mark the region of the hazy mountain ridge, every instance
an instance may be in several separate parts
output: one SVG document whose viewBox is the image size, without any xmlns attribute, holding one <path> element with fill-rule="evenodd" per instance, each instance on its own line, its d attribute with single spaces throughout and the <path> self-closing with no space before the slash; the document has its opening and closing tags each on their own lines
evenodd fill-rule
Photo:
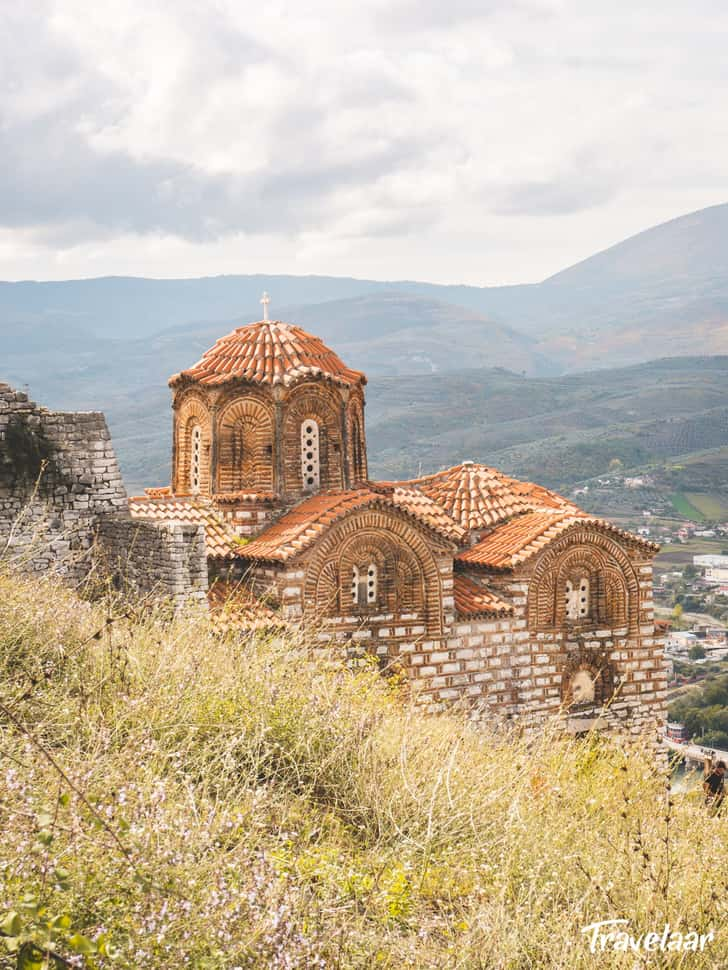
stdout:
<svg viewBox="0 0 728 970">
<path fill-rule="evenodd" d="M 515 369 L 542 368 L 542 373 L 637 363 L 664 354 L 718 354 L 728 352 L 728 203 L 705 209 L 654 227 L 558 273 L 541 283 L 501 287 L 432 284 L 415 281 L 379 281 L 329 277 L 277 275 L 226 276 L 178 281 L 114 277 L 78 281 L 0 283 L 0 336 L 22 342 L 42 329 L 52 343 L 52 334 L 85 333 L 98 339 L 147 340 L 165 330 L 194 326 L 207 334 L 215 325 L 217 336 L 233 325 L 260 318 L 260 292 L 271 292 L 273 315 L 302 323 L 335 343 L 356 343 L 354 331 L 359 327 L 369 369 L 391 365 L 391 348 L 387 342 L 379 349 L 369 346 L 371 330 L 392 317 L 374 318 L 375 300 L 414 302 L 413 320 L 429 331 L 451 329 L 447 339 L 452 349 L 450 370 L 464 366 L 452 337 L 464 338 L 463 355 L 475 352 L 478 365 L 493 345 L 491 327 L 508 328 L 510 343 L 525 353 L 528 341 L 532 365 L 510 364 Z M 481 343 L 464 339 L 465 321 L 483 324 Z M 395 347 L 399 372 L 418 350 Z M 410 326 L 412 341 L 425 339 L 412 323 L 400 320 L 402 330 Z M 420 301 L 432 301 L 426 322 Z M 428 352 L 424 350 L 421 370 L 428 370 Z"/>
<path fill-rule="evenodd" d="M 369 373 L 368 418 L 372 468 L 388 477 L 436 468 L 467 455 L 560 485 L 598 473 L 603 455 L 611 450 L 629 462 L 677 452 L 680 435 L 694 448 L 723 447 L 726 369 L 702 356 L 728 354 L 728 206 L 722 204 L 651 229 L 537 284 L 490 288 L 323 277 L 231 276 L 192 280 L 101 279 L 55 283 L 0 283 L 0 378 L 20 386 L 28 383 L 35 398 L 55 408 L 102 409 L 108 414 L 127 476 L 135 483 L 163 482 L 168 474 L 170 416 L 167 377 L 194 362 L 221 335 L 260 316 L 259 297 L 264 288 L 273 294 L 272 313 L 320 335 L 351 365 Z M 653 361 L 667 355 L 686 355 L 682 362 Z M 589 368 L 628 368 L 604 373 Z"/>
</svg>

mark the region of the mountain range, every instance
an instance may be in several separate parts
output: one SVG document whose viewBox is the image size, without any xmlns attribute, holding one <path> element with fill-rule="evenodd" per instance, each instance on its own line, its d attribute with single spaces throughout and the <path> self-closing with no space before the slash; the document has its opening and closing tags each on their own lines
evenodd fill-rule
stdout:
<svg viewBox="0 0 728 970">
<path fill-rule="evenodd" d="M 53 407 L 105 410 L 116 437 L 124 468 L 135 482 L 163 480 L 168 462 L 169 396 L 165 378 L 196 360 L 218 336 L 259 317 L 262 290 L 272 293 L 272 316 L 294 322 L 324 338 L 351 365 L 370 374 L 370 437 L 373 465 L 390 466 L 391 437 L 384 424 L 377 432 L 377 408 L 397 388 L 406 388 L 410 403 L 429 392 L 441 414 L 468 425 L 462 435 L 455 434 L 459 447 L 469 445 L 469 457 L 485 458 L 519 446 L 518 416 L 523 409 L 517 393 L 506 395 L 511 411 L 500 402 L 497 414 L 462 409 L 463 386 L 475 407 L 481 386 L 496 387 L 497 367 L 523 382 L 521 392 L 532 402 L 556 379 L 574 373 L 575 384 L 609 387 L 608 376 L 583 376 L 580 372 L 621 367 L 613 381 L 624 380 L 624 369 L 662 357 L 685 356 L 700 370 L 702 358 L 728 353 L 728 203 L 696 212 L 648 230 L 536 284 L 488 287 L 343 278 L 252 275 L 170 280 L 113 277 L 73 281 L 0 283 L 0 379 L 19 386 L 28 384 L 35 398 Z M 422 412 L 409 414 L 413 422 L 405 427 L 396 408 L 391 414 L 406 467 L 439 465 L 436 443 L 414 455 L 410 448 L 427 405 Z M 590 436 L 589 417 L 577 406 L 561 419 L 561 432 Z M 551 440 L 546 414 L 523 414 L 526 424 Z M 498 420 L 504 433 L 493 438 L 493 421 Z"/>
</svg>

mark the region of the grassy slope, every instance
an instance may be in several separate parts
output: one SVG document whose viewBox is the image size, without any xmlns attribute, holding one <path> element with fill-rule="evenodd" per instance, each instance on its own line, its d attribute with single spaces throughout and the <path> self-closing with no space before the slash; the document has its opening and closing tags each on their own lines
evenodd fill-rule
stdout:
<svg viewBox="0 0 728 970">
<path fill-rule="evenodd" d="M 70 955 L 74 931 L 118 955 L 83 958 L 88 967 L 274 967 L 581 968 L 634 967 L 634 959 L 589 953 L 580 928 L 597 919 L 627 918 L 636 932 L 671 926 L 700 931 L 714 925 L 719 936 L 708 954 L 690 956 L 690 967 L 713 967 L 728 938 L 724 864 L 728 819 L 708 818 L 698 797 L 686 795 L 667 805 L 665 776 L 640 757 L 589 741 L 560 742 L 546 732 L 530 745 L 474 730 L 460 716 L 425 718 L 404 703 L 396 684 L 365 668 L 354 676 L 337 663 L 311 659 L 302 643 L 211 636 L 204 618 L 167 621 L 161 612 L 107 622 L 130 611 L 130 603 L 85 605 L 47 580 L 29 582 L 0 572 L 0 905 L 19 912 L 25 927 L 66 915 L 53 946 Z M 0 956 L 0 967 L 13 967 L 14 958 Z"/>
<path fill-rule="evenodd" d="M 689 496 L 683 493 L 677 493 L 670 496 L 670 500 L 674 508 L 680 515 L 697 522 L 703 521 L 705 517 L 702 511 L 694 505 Z"/>
</svg>

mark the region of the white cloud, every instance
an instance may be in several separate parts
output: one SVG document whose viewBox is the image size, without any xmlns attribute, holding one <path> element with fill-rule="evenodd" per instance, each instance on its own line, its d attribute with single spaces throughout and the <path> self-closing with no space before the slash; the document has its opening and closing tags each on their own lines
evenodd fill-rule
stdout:
<svg viewBox="0 0 728 970">
<path fill-rule="evenodd" d="M 652 223 L 728 198 L 728 117 L 723 107 L 727 69 L 723 51 L 728 11 L 702 0 L 688 8 L 674 0 L 613 9 L 597 0 L 431 0 L 308 0 L 300 4 L 256 4 L 222 0 L 40 0 L 30 5 L 6 5 L 0 13 L 0 278 L 56 278 L 114 273 L 178 276 L 220 272 L 307 272 L 484 283 L 535 280 Z"/>
</svg>

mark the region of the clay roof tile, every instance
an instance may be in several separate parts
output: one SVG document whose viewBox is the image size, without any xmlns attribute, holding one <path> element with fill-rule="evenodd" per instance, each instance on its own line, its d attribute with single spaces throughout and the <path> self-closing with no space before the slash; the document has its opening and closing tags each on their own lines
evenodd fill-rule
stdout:
<svg viewBox="0 0 728 970">
<path fill-rule="evenodd" d="M 556 538 L 572 527 L 578 525 L 587 525 L 639 544 L 652 553 L 658 550 L 658 546 L 623 530 L 600 518 L 592 517 L 581 511 L 575 512 L 553 509 L 540 509 L 532 511 L 501 524 L 470 548 L 456 555 L 456 561 L 464 565 L 503 570 L 513 569 L 540 551 Z"/>
<path fill-rule="evenodd" d="M 334 490 L 320 492 L 303 501 L 248 544 L 240 548 L 238 556 L 252 560 L 285 561 L 306 548 L 326 529 L 352 510 L 369 506 L 398 509 L 452 542 L 461 543 L 466 533 L 438 505 L 414 490 L 403 487 L 385 488 L 364 486 L 346 491 Z"/>
<path fill-rule="evenodd" d="M 471 579 L 461 574 L 456 574 L 454 582 L 454 596 L 456 613 L 461 617 L 481 615 L 483 614 L 503 616 L 514 614 L 514 606 L 502 599 L 492 591 L 482 586 Z"/>
<path fill-rule="evenodd" d="M 240 379 L 262 384 L 287 384 L 299 377 L 320 376 L 345 386 L 352 386 L 366 383 L 366 376 L 361 372 L 347 367 L 336 354 L 317 337 L 296 326 L 278 321 L 261 321 L 237 329 L 219 339 L 195 365 L 171 377 L 169 382 L 171 387 L 187 379 L 206 385 L 215 385 L 236 379 Z"/>
<path fill-rule="evenodd" d="M 171 522 L 175 521 L 187 523 L 201 524 L 205 526 L 206 543 L 208 556 L 219 559 L 234 559 L 242 546 L 239 538 L 229 531 L 223 520 L 216 515 L 211 505 L 202 499 L 153 498 L 148 495 L 129 498 L 129 510 L 132 517 Z"/>
</svg>

